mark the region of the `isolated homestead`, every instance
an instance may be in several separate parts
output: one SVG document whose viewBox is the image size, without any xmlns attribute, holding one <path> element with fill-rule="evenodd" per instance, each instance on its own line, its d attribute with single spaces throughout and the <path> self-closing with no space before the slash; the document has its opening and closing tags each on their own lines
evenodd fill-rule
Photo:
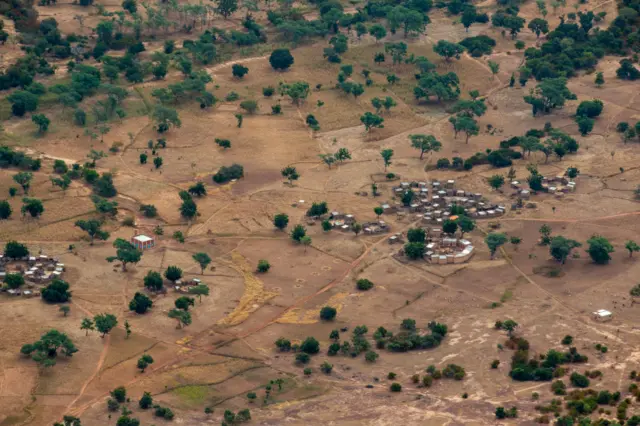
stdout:
<svg viewBox="0 0 640 426">
<path fill-rule="evenodd" d="M 131 243 L 136 249 L 142 250 L 152 248 L 155 246 L 155 239 L 152 237 L 140 234 L 142 235 L 134 235 L 131 239 Z"/>
</svg>

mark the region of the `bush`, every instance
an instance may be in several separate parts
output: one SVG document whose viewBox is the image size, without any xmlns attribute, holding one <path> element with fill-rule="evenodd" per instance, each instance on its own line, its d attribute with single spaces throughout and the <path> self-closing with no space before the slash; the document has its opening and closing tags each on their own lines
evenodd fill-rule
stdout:
<svg viewBox="0 0 640 426">
<path fill-rule="evenodd" d="M 282 337 L 277 340 L 276 340 L 275 344 L 281 352 L 287 352 L 291 350 L 291 345 L 292 347 L 290 340 L 289 340 Z"/>
<path fill-rule="evenodd" d="M 64 303 L 68 302 L 71 297 L 71 292 L 68 291 L 70 285 L 64 281 L 60 279 L 54 279 L 53 282 L 43 289 L 41 293 L 41 296 L 43 300 L 49 303 Z"/>
<path fill-rule="evenodd" d="M 390 389 L 391 392 L 400 392 L 402 391 L 402 387 L 399 383 L 395 382 L 391 384 Z"/>
<path fill-rule="evenodd" d="M 337 311 L 334 307 L 328 306 L 324 306 L 320 311 L 320 316 L 321 320 L 330 321 L 336 318 Z"/>
<path fill-rule="evenodd" d="M 500 361 L 498 360 L 493 360 L 491 364 L 491 368 L 493 369 L 497 369 L 500 363 Z"/>
<path fill-rule="evenodd" d="M 567 335 L 562 339 L 561 343 L 564 345 L 571 345 L 573 341 L 573 337 L 569 335 Z"/>
<path fill-rule="evenodd" d="M 230 167 L 222 166 L 218 171 L 213 177 L 213 182 L 220 184 L 225 183 L 232 180 L 241 178 L 244 174 L 244 170 L 242 165 L 234 164 Z"/>
<path fill-rule="evenodd" d="M 472 57 L 480 57 L 483 55 L 490 55 L 493 48 L 496 44 L 495 40 L 485 35 L 479 35 L 481 36 L 470 37 L 466 38 L 460 42 L 469 52 Z"/>
<path fill-rule="evenodd" d="M 356 285 L 358 290 L 366 291 L 371 289 L 374 285 L 371 281 L 365 278 L 362 278 L 357 281 Z"/>
<path fill-rule="evenodd" d="M 576 387 L 585 388 L 589 387 L 590 383 L 589 379 L 587 377 L 576 372 L 575 372 L 571 374 L 570 379 L 571 383 Z"/>
<path fill-rule="evenodd" d="M 151 407 L 153 403 L 153 399 L 150 393 L 145 391 L 143 395 L 139 401 L 139 407 L 142 409 L 147 409 Z"/>
<path fill-rule="evenodd" d="M 263 259 L 261 260 L 259 260 L 257 267 L 257 271 L 261 273 L 265 273 L 269 271 L 270 267 L 270 265 L 268 261 Z"/>
<path fill-rule="evenodd" d="M 123 404 L 126 400 L 126 389 L 124 386 L 120 386 L 110 392 L 111 396 L 118 402 Z"/>
<path fill-rule="evenodd" d="M 308 364 L 306 363 L 310 362 L 310 356 L 306 353 L 302 352 L 297 354 L 296 355 L 295 359 L 296 363 L 303 364 Z"/>
<path fill-rule="evenodd" d="M 155 408 L 154 415 L 157 417 L 163 418 L 166 420 L 171 420 L 174 418 L 174 414 L 170 408 L 166 407 L 156 406 Z"/>
<path fill-rule="evenodd" d="M 437 160 L 436 166 L 438 169 L 442 169 L 449 168 L 450 166 L 450 160 L 447 158 L 442 158 Z"/>
<path fill-rule="evenodd" d="M 294 63 L 294 59 L 289 50 L 283 48 L 281 49 L 275 49 L 270 56 L 269 61 L 271 65 L 274 70 L 285 70 L 289 68 Z"/>
<path fill-rule="evenodd" d="M 262 89 L 263 96 L 268 97 L 272 97 L 275 92 L 275 91 L 274 87 L 270 86 L 267 86 Z"/>
<path fill-rule="evenodd" d="M 300 346 L 300 350 L 305 353 L 310 354 L 316 354 L 319 352 L 320 348 L 319 343 L 315 338 L 311 337 L 307 337 L 302 343 Z"/>
</svg>

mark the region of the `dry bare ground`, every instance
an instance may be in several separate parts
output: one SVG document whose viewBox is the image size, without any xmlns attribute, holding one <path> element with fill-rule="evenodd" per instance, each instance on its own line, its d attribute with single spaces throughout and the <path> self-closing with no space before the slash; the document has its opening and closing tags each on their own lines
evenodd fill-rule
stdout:
<svg viewBox="0 0 640 426">
<path fill-rule="evenodd" d="M 500 348 L 507 336 L 494 328 L 495 321 L 511 318 L 519 322 L 518 334 L 530 341 L 532 356 L 563 347 L 560 339 L 571 334 L 579 352 L 589 356 L 589 363 L 569 366 L 568 371 L 602 370 L 592 388 L 627 391 L 629 372 L 640 368 L 638 312 L 628 290 L 639 282 L 640 263 L 625 252 L 625 240 L 640 240 L 640 209 L 632 193 L 638 183 L 639 145 L 623 144 L 615 130 L 617 121 L 638 121 L 638 85 L 614 79 L 618 58 L 605 58 L 597 65 L 608 83 L 596 90 L 591 74 L 573 78 L 568 86 L 579 97 L 554 115 L 534 117 L 523 99 L 530 87 L 509 87 L 509 79 L 522 63 L 522 53 L 490 26 L 473 25 L 472 34 L 489 34 L 499 42 L 492 56 L 477 59 L 466 55 L 450 64 L 436 57 L 431 46 L 439 39 L 459 40 L 467 36 L 459 23 L 437 11 L 426 35 L 409 41 L 409 53 L 427 56 L 443 71 L 455 71 L 460 77 L 462 94 L 478 89 L 490 108 L 479 120 L 480 134 L 465 144 L 462 137 L 454 138 L 445 105 L 417 105 L 413 96 L 414 66 L 372 63 L 372 56 L 383 48 L 367 37 L 353 41 L 342 62 L 354 64 L 353 80 L 364 84 L 361 70 L 370 69 L 375 84 L 357 99 L 335 90 L 338 67 L 318 55 L 326 42 L 295 48 L 295 65 L 287 72 L 275 73 L 264 54 L 217 64 L 206 69 L 215 81 L 209 86 L 221 100 L 231 91 L 259 103 L 259 112 L 245 116 L 242 128 L 235 127 L 240 101 L 219 103 L 207 111 L 192 103 L 179 109 L 183 127 L 169 131 L 161 169 L 139 164 L 139 155 L 157 135 L 147 117 L 150 91 L 161 83 L 150 81 L 137 86 L 125 103 L 129 116 L 113 124 L 103 143 L 89 138 L 71 123 L 70 111 L 47 111 L 53 126 L 46 136 L 35 138 L 30 120 L 14 118 L 5 123 L 4 140 L 43 157 L 43 169 L 36 173 L 30 194 L 44 201 L 45 213 L 37 222 L 20 219 L 21 196 L 9 199 L 15 215 L 0 224 L 0 239 L 25 241 L 31 250 L 58 256 L 65 265 L 74 296 L 68 317 L 40 300 L 0 295 L 3 317 L 0 327 L 0 426 L 49 425 L 66 414 L 80 417 L 84 426 L 112 425 L 119 414 L 107 412 L 106 401 L 114 387 L 125 385 L 134 415 L 144 424 L 165 423 L 136 405 L 143 392 L 151 392 L 156 403 L 170 407 L 182 425 L 219 424 L 225 410 L 251 409 L 254 424 L 480 425 L 495 424 L 495 406 L 518 407 L 519 418 L 511 424 L 533 424 L 536 405 L 554 398 L 548 382 L 516 382 L 507 377 L 513 350 Z M 486 221 L 468 236 L 479 250 L 470 263 L 453 267 L 398 261 L 386 235 L 358 236 L 306 225 L 305 210 L 312 202 L 327 201 L 329 209 L 352 213 L 362 222 L 375 219 L 373 208 L 390 197 L 392 182 L 378 181 L 380 198 L 371 197 L 370 186 L 385 171 L 379 152 L 390 147 L 395 153 L 390 169 L 404 180 L 456 179 L 459 186 L 510 206 L 509 194 L 490 191 L 485 179 L 497 172 L 483 165 L 464 172 L 431 169 L 438 157 L 468 156 L 497 146 L 499 141 L 545 125 L 546 121 L 576 137 L 582 147 L 577 154 L 545 163 L 541 153 L 514 165 L 518 178 L 525 179 L 527 162 L 539 161 L 542 174 L 561 174 L 569 165 L 580 168 L 576 192 L 559 199 L 542 193 L 534 197 L 537 208 L 509 211 L 499 222 L 502 232 L 523 238 L 519 247 L 505 246 L 494 261 L 482 241 L 489 228 Z M 48 178 L 54 158 L 83 163 L 90 149 L 105 150 L 119 141 L 124 148 L 98 161 L 99 172 L 113 172 L 121 213 L 106 223 L 111 239 L 90 245 L 74 221 L 96 216 L 88 187 L 76 181 L 65 191 L 52 188 Z M 448 324 L 449 333 L 439 348 L 397 354 L 380 348 L 376 364 L 354 356 L 326 356 L 331 330 L 345 328 L 344 341 L 356 325 L 399 331 L 402 319 L 414 318 L 422 329 L 432 320 Z M 128 305 L 149 270 L 163 272 L 171 264 L 208 284 L 212 293 L 192 308 L 193 324 L 178 330 L 167 314 L 178 294 L 154 295 L 152 310 L 143 316 L 129 311 Z M 595 233 L 606 236 L 616 249 L 608 266 L 593 265 L 582 247 L 555 278 L 544 272 L 557 267 L 545 247 L 538 246 L 539 227 L 546 223 L 557 233 L 583 242 Z M 66 332 L 78 346 L 79 353 L 44 371 L 19 353 L 20 348 L 52 327 Z M 138 230 L 149 234 L 157 225 L 165 229 L 156 246 L 125 272 L 104 260 L 114 253 L 113 238 L 130 238 L 135 231 L 121 222 L 133 215 Z M 304 376 L 292 353 L 277 352 L 273 341 L 283 336 L 298 344 L 308 336 L 316 336 L 322 349 L 309 366 L 314 373 Z M 571 116 L 578 102 L 598 96 L 606 105 L 591 135 L 581 138 Z M 299 108 L 282 97 L 263 98 L 262 87 L 305 79 L 315 88 Z M 410 378 L 432 365 L 441 368 L 453 362 L 464 367 L 467 374 L 463 381 L 441 380 L 428 389 L 415 385 Z M 358 118 L 371 108 L 372 97 L 392 96 L 399 105 L 384 115 L 385 127 L 366 134 Z M 178 192 L 201 180 L 207 187 L 207 196 L 196 199 L 200 216 L 189 223 L 180 217 Z M 105 312 L 118 315 L 118 327 L 106 338 L 78 329 L 82 318 Z M 271 221 L 277 212 L 290 215 L 289 228 L 304 223 L 313 243 L 308 249 L 292 243 L 286 231 L 276 231 Z M 41 10 L 41 16 L 54 16 L 65 33 L 76 30 L 76 5 L 62 4 Z M 409 143 L 408 134 L 432 134 L 443 143 L 442 151 L 422 159 Z M 218 186 L 210 179 L 220 166 L 242 163 L 246 176 L 236 182 Z M 345 147 L 351 151 L 353 159 L 327 169 L 318 156 Z M 302 176 L 293 185 L 283 184 L 280 169 L 293 164 Z M 395 233 L 413 227 L 412 219 L 384 216 Z M 206 251 L 214 261 L 202 274 L 191 255 Z M 591 311 L 608 308 L 615 316 L 610 323 L 593 322 Z M 321 322 L 318 313 L 327 304 L 338 310 L 335 322 Z M 160 217 L 151 220 L 140 215 L 140 204 L 155 204 Z M 243 63 L 251 70 L 241 81 L 231 76 L 232 63 Z M 7 193 L 15 170 L 0 171 L 0 193 Z M 142 374 L 135 362 L 145 352 L 156 361 Z M 356 279 L 370 278 L 376 286 L 366 293 L 355 290 Z M 311 133 L 303 120 L 313 113 L 322 129 Z M 268 258 L 272 269 L 264 275 L 254 271 L 259 260 Z M 231 139 L 232 148 L 224 151 L 214 143 L 214 138 Z M 535 35 L 523 32 L 520 37 L 529 47 L 536 42 Z M 269 400 L 264 402 L 266 385 L 282 378 L 282 386 L 273 383 Z M 490 59 L 501 64 L 494 78 L 486 62 Z M 534 3 L 522 7 L 525 18 L 536 14 Z M 402 393 L 389 393 L 391 381 L 403 384 Z M 283 115 L 270 115 L 271 104 L 281 103 Z M 401 77 L 395 85 L 385 83 L 389 71 Z M 334 366 L 329 376 L 319 370 L 325 360 Z M 603 1 L 599 8 L 613 12 L 616 4 Z M 174 231 L 184 232 L 184 244 L 172 239 Z M 179 72 L 171 69 L 167 82 L 179 81 Z M 96 25 L 97 16 L 86 16 L 85 27 Z M 126 339 L 124 321 L 130 322 L 133 334 Z M 607 354 L 595 349 L 596 343 L 608 346 Z M 254 403 L 246 399 L 249 392 L 258 394 Z M 501 362 L 497 369 L 489 368 L 493 359 Z"/>
</svg>

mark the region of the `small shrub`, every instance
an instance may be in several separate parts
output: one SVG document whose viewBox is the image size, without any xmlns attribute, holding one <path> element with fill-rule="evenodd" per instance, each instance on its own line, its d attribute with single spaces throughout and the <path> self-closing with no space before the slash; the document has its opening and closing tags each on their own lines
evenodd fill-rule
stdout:
<svg viewBox="0 0 640 426">
<path fill-rule="evenodd" d="M 390 389 L 391 392 L 400 392 L 402 391 L 402 387 L 399 383 L 395 382 L 391 384 Z"/>
<path fill-rule="evenodd" d="M 257 271 L 261 273 L 265 273 L 269 271 L 270 267 L 269 261 L 262 259 L 260 260 L 259 261 L 257 267 Z"/>
<path fill-rule="evenodd" d="M 371 289 L 375 285 L 371 281 L 365 278 L 362 278 L 357 281 L 356 285 L 358 290 L 366 291 Z"/>
<path fill-rule="evenodd" d="M 336 318 L 337 311 L 334 307 L 328 306 L 324 306 L 320 311 L 320 316 L 321 320 L 330 321 Z"/>
</svg>

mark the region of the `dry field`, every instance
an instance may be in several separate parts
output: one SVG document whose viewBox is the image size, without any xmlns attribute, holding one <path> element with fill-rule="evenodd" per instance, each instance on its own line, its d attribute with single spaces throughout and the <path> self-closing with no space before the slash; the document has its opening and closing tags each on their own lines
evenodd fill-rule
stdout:
<svg viewBox="0 0 640 426">
<path fill-rule="evenodd" d="M 46 136 L 36 137 L 30 119 L 6 120 L 2 142 L 43 157 L 43 169 L 35 173 L 30 195 L 42 199 L 46 211 L 38 221 L 20 218 L 21 194 L 10 200 L 15 216 L 0 223 L 0 241 L 24 241 L 32 251 L 55 255 L 65 264 L 73 296 L 68 317 L 40 300 L 0 296 L 0 426 L 50 425 L 67 413 L 81 417 L 83 426 L 113 425 L 119 414 L 106 411 L 109 390 L 126 385 L 132 412 L 144 424 L 166 424 L 136 404 L 143 392 L 151 392 L 156 403 L 172 408 L 180 425 L 220 424 L 224 411 L 251 408 L 252 424 L 277 425 L 480 425 L 495 424 L 495 406 L 518 407 L 519 418 L 507 424 L 534 424 L 537 404 L 547 404 L 553 397 L 549 382 L 516 382 L 507 375 L 513 350 L 498 348 L 508 337 L 494 328 L 495 321 L 511 318 L 519 323 L 518 334 L 530 341 L 532 356 L 563 347 L 560 339 L 571 334 L 579 352 L 589 356 L 589 363 L 568 365 L 568 371 L 601 370 L 604 376 L 592 381 L 592 389 L 627 392 L 630 371 L 640 369 L 640 314 L 628 292 L 640 280 L 640 261 L 627 255 L 625 240 L 640 240 L 640 208 L 632 193 L 640 181 L 638 143 L 623 144 L 614 127 L 620 121 L 640 121 L 637 85 L 614 79 L 618 58 L 603 58 L 596 69 L 603 72 L 607 85 L 597 90 L 592 73 L 571 79 L 568 87 L 579 97 L 550 116 L 533 117 L 523 97 L 532 85 L 509 87 L 509 78 L 521 65 L 524 55 L 486 23 L 474 25 L 470 33 L 437 10 L 425 36 L 410 40 L 408 52 L 431 59 L 441 71 L 456 71 L 464 98 L 470 90 L 479 90 L 490 108 L 479 120 L 480 134 L 465 144 L 463 137 L 454 138 L 445 105 L 415 103 L 413 65 L 373 64 L 373 55 L 384 48 L 367 36 L 353 40 L 342 64 L 354 64 L 354 80 L 364 84 L 361 69 L 371 69 L 374 85 L 357 99 L 334 89 L 339 65 L 326 62 L 319 53 L 327 41 L 294 49 L 295 65 L 285 73 L 274 72 L 263 54 L 209 66 L 211 89 L 222 102 L 205 111 L 193 103 L 179 110 L 183 127 L 169 131 L 161 169 L 139 164 L 139 155 L 157 135 L 147 114 L 151 90 L 167 83 L 149 81 L 131 88 L 125 106 L 129 116 L 113 123 L 102 144 L 72 125 L 72 111 L 46 110 L 53 123 Z M 580 168 L 577 191 L 560 200 L 544 193 L 533 196 L 536 208 L 510 211 L 498 221 L 502 233 L 523 238 L 518 249 L 506 244 L 493 261 L 482 240 L 490 225 L 484 220 L 469 236 L 478 251 L 469 263 L 452 267 L 400 261 L 395 255 L 399 247 L 387 244 L 388 235 L 358 236 L 306 226 L 313 244 L 305 250 L 272 226 L 274 214 L 287 213 L 290 227 L 305 222 L 305 209 L 313 202 L 326 201 L 330 209 L 352 213 L 362 222 L 376 219 L 372 209 L 389 196 L 392 183 L 384 181 L 380 149 L 392 148 L 395 153 L 390 169 L 404 180 L 456 179 L 459 186 L 508 205 L 513 202 L 506 193 L 491 191 L 485 179 L 497 171 L 481 165 L 468 172 L 433 170 L 437 157 L 467 157 L 534 128 L 541 129 L 547 121 L 575 137 L 582 146 L 577 154 L 545 163 L 541 153 L 514 164 L 518 178 L 525 179 L 528 162 L 539 162 L 542 174 L 555 175 L 572 166 Z M 342 355 L 327 357 L 330 331 L 338 329 L 366 325 L 370 336 L 380 325 L 396 333 L 405 317 L 416 319 L 419 328 L 434 320 L 448 325 L 449 333 L 439 348 L 395 354 L 382 348 L 377 363 Z M 65 192 L 51 186 L 49 179 L 53 159 L 84 163 L 90 149 L 106 150 L 119 141 L 124 148 L 97 161 L 99 172 L 113 172 L 121 213 L 105 225 L 111 239 L 91 245 L 74 223 L 78 219 L 96 217 L 89 187 L 76 180 Z M 173 291 L 153 297 L 153 309 L 143 316 L 129 311 L 128 304 L 149 270 L 163 272 L 171 264 L 209 285 L 211 292 L 192 308 L 193 324 L 179 330 L 167 315 L 177 296 Z M 555 278 L 544 272 L 557 268 L 546 247 L 538 246 L 540 225 L 549 224 L 555 233 L 584 242 L 594 233 L 606 236 L 616 249 L 608 266 L 593 265 L 582 247 Z M 19 353 L 20 348 L 53 327 L 70 335 L 80 352 L 45 371 Z M 135 231 L 121 222 L 134 215 L 138 231 L 149 233 L 159 224 L 165 230 L 157 245 L 125 272 L 104 259 L 114 253 L 113 238 L 130 238 Z M 492 55 L 476 59 L 464 54 L 460 60 L 447 63 L 433 53 L 432 44 L 443 38 L 455 41 L 476 34 L 488 34 L 499 42 Z M 313 356 L 308 377 L 294 361 L 294 354 L 277 352 L 273 342 L 283 336 L 298 344 L 309 335 L 320 340 L 320 354 Z M 601 98 L 606 106 L 589 137 L 581 137 L 571 116 L 580 100 Z M 306 102 L 298 108 L 282 97 L 263 98 L 262 87 L 305 79 L 313 88 Z M 440 368 L 452 363 L 465 367 L 467 375 L 463 381 L 439 380 L 430 388 L 417 387 L 410 379 L 432 364 Z M 385 127 L 366 134 L 358 117 L 371 110 L 371 98 L 392 96 L 399 105 L 384 115 Z M 207 196 L 196 200 L 200 216 L 188 223 L 180 216 L 178 192 L 201 180 L 207 185 Z M 118 316 L 118 327 L 106 338 L 79 329 L 81 318 L 109 312 Z M 41 17 L 56 17 L 63 32 L 78 31 L 78 6 L 61 4 L 40 9 Z M 432 134 L 443 143 L 442 151 L 421 159 L 409 143 L 408 134 Z M 246 177 L 225 185 L 216 185 L 211 178 L 220 166 L 242 163 Z M 260 109 L 237 128 L 235 115 L 243 99 L 257 99 Z M 329 169 L 318 157 L 345 147 L 354 158 Z M 394 233 L 412 228 L 411 219 L 384 216 Z M 294 165 L 302 176 L 292 186 L 284 183 L 279 170 Z M 191 255 L 206 251 L 214 261 L 202 274 Z M 591 320 L 592 310 L 611 309 L 615 318 L 606 324 Z M 15 170 L 0 170 L 0 192 L 7 195 Z M 338 309 L 336 321 L 320 322 L 319 309 L 328 305 Z M 141 374 L 135 364 L 143 352 L 153 356 L 155 363 Z M 250 72 L 241 81 L 231 76 L 231 65 L 245 62 Z M 145 219 L 138 210 L 141 204 L 155 204 L 159 218 Z M 303 119 L 311 112 L 321 124 L 321 131 L 312 134 Z M 355 281 L 368 277 L 376 286 L 366 293 L 356 290 Z M 272 269 L 264 275 L 254 272 L 259 259 L 268 259 Z M 274 384 L 268 404 L 262 404 L 267 384 L 282 378 L 282 389 Z M 100 18 L 90 14 L 83 19 L 86 35 Z M 519 38 L 529 46 L 536 44 L 535 34 L 524 30 Z M 215 138 L 231 139 L 232 148 L 224 151 L 213 142 Z M 520 10 L 525 18 L 537 14 L 533 1 Z M 615 3 L 604 2 L 591 10 L 615 12 Z M 489 59 L 501 64 L 495 78 L 486 64 Z M 334 365 L 331 376 L 319 371 L 324 360 Z M 369 190 L 375 180 L 383 197 L 373 198 Z M 385 82 L 388 71 L 401 78 L 394 86 Z M 392 380 L 402 384 L 403 392 L 389 393 Z M 226 93 L 238 92 L 240 101 L 224 102 Z M 168 83 L 182 79 L 178 70 L 169 71 Z M 284 114 L 274 117 L 269 112 L 278 101 Z M 178 229 L 187 237 L 182 244 L 171 237 Z M 16 53 L 11 47 L 1 48 L 5 59 Z M 257 392 L 256 402 L 247 402 L 247 392 Z M 605 354 L 593 348 L 598 343 L 609 347 Z M 124 321 L 131 325 L 132 335 L 126 339 Z M 120 2 L 109 1 L 106 9 L 118 9 Z M 494 359 L 501 360 L 498 369 L 489 368 Z M 628 414 L 640 414 L 635 403 Z M 67 78 L 62 68 L 54 78 Z M 479 5 L 491 11 L 492 1 Z"/>
</svg>

